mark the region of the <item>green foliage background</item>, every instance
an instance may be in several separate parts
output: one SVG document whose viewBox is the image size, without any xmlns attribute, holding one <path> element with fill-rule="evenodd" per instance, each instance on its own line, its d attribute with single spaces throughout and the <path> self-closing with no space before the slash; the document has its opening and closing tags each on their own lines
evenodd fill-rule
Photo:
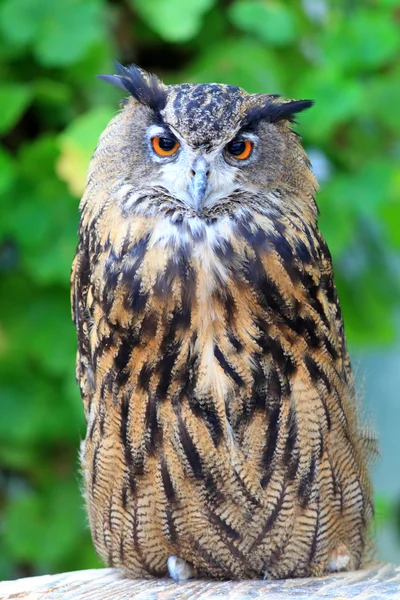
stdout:
<svg viewBox="0 0 400 600">
<path fill-rule="evenodd" d="M 400 0 L 290 0 L 2 0 L 0 7 L 0 71 L 3 81 L 0 88 L 0 295 L 0 578 L 98 566 L 85 522 L 79 479 L 77 454 L 80 438 L 84 436 L 83 411 L 74 378 L 75 333 L 70 320 L 69 273 L 76 242 L 79 197 L 82 190 L 87 166 L 99 134 L 118 107 L 118 91 L 94 78 L 97 73 L 112 73 L 114 58 L 123 63 L 135 62 L 161 76 L 167 83 L 216 81 L 239 85 L 251 92 L 272 92 L 295 98 L 315 98 L 316 106 L 300 117 L 305 146 L 327 165 L 319 201 L 322 228 L 332 252 L 350 347 L 389 345 L 395 339 L 394 316 L 399 304 L 399 285 L 394 266 L 400 247 L 400 65 Z M 384 498 L 378 498 L 382 518 L 393 518 Z"/>
</svg>

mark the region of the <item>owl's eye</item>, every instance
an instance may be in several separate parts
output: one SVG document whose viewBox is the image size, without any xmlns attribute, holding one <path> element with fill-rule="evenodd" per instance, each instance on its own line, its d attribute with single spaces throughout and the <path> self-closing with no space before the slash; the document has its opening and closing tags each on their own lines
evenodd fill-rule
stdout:
<svg viewBox="0 0 400 600">
<path fill-rule="evenodd" d="M 151 139 L 152 145 L 155 152 L 160 156 L 170 156 L 174 154 L 178 149 L 180 145 L 178 141 L 174 139 L 165 137 L 155 137 Z"/>
<path fill-rule="evenodd" d="M 227 144 L 226 149 L 229 153 L 237 159 L 243 160 L 249 157 L 252 151 L 253 147 L 253 142 L 246 140 L 233 140 Z"/>
</svg>

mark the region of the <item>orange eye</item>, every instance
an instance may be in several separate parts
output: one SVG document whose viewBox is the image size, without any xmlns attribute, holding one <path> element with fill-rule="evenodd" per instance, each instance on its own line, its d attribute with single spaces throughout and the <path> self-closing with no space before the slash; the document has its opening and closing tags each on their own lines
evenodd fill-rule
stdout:
<svg viewBox="0 0 400 600">
<path fill-rule="evenodd" d="M 160 156 L 164 157 L 173 155 L 178 149 L 180 145 L 178 141 L 174 139 L 165 137 L 155 137 L 151 139 L 152 145 L 155 152 Z"/>
<path fill-rule="evenodd" d="M 227 144 L 226 148 L 229 153 L 233 156 L 238 159 L 243 160 L 249 157 L 252 151 L 253 147 L 253 142 L 246 140 L 233 140 Z"/>
</svg>

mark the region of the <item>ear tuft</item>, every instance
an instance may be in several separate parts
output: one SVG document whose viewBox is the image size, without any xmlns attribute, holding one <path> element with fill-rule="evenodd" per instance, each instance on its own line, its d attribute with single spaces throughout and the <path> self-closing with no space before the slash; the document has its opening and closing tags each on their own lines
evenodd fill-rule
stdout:
<svg viewBox="0 0 400 600">
<path fill-rule="evenodd" d="M 291 122 L 295 122 L 294 115 L 305 110 L 313 105 L 315 101 L 309 100 L 301 100 L 277 101 L 273 100 L 278 96 L 270 96 L 264 105 L 254 107 L 246 114 L 244 126 L 249 127 L 253 126 L 259 121 L 264 120 L 271 123 L 275 123 L 283 120 L 287 120 Z"/>
<path fill-rule="evenodd" d="M 125 67 L 116 61 L 115 65 L 116 75 L 99 75 L 98 78 L 115 85 L 131 94 L 136 100 L 152 109 L 156 112 L 160 112 L 165 107 L 167 96 L 166 90 L 159 79 L 155 75 L 147 73 L 132 63 L 129 67 Z"/>
</svg>

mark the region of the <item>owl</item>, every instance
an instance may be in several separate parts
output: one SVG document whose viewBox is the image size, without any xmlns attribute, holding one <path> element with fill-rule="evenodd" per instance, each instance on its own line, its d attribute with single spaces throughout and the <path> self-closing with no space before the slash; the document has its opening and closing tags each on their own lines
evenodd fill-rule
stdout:
<svg viewBox="0 0 400 600">
<path fill-rule="evenodd" d="M 357 412 L 354 384 L 329 251 L 317 225 L 316 181 L 299 137 L 291 127 L 296 114 L 311 106 L 309 100 L 285 100 L 276 95 L 249 94 L 239 87 L 219 84 L 166 85 L 137 67 L 117 65 L 117 75 L 101 76 L 130 94 L 101 136 L 89 168 L 81 209 L 78 247 L 72 268 L 72 307 L 78 338 L 77 372 L 88 430 L 80 452 L 90 525 L 95 548 L 107 565 L 122 568 L 129 577 L 171 576 L 178 582 L 194 576 L 224 579 L 302 577 L 358 568 L 364 559 L 373 509 L 365 446 Z"/>
</svg>

